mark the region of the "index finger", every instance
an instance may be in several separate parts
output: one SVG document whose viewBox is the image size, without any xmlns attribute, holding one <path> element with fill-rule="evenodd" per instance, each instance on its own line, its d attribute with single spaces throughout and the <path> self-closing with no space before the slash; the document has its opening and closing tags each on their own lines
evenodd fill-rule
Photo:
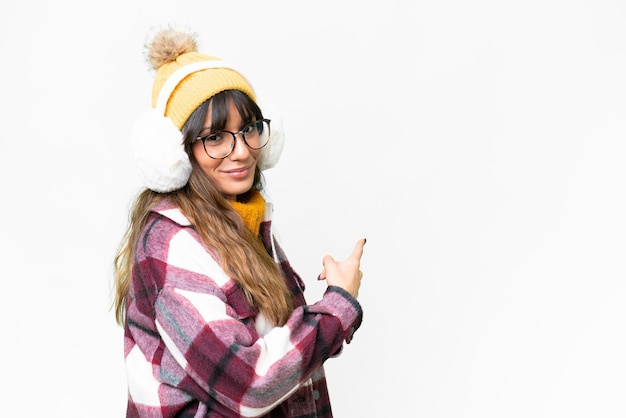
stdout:
<svg viewBox="0 0 626 418">
<path fill-rule="evenodd" d="M 366 238 L 363 238 L 358 241 L 354 248 L 352 253 L 350 257 L 352 258 L 356 258 L 358 261 L 362 257 L 363 251 L 364 246 L 366 242 Z"/>
</svg>

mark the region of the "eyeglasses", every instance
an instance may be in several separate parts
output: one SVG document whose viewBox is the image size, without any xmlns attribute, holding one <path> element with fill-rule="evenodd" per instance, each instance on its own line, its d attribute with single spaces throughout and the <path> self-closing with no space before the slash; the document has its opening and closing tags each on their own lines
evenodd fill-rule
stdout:
<svg viewBox="0 0 626 418">
<path fill-rule="evenodd" d="M 270 119 L 262 119 L 251 123 L 238 132 L 223 131 L 213 132 L 206 135 L 197 137 L 196 140 L 201 140 L 203 144 L 204 149 L 208 156 L 214 159 L 222 159 L 227 157 L 234 151 L 236 140 L 236 135 L 240 135 L 244 142 L 250 149 L 257 150 L 262 148 L 269 142 L 270 136 Z"/>
</svg>

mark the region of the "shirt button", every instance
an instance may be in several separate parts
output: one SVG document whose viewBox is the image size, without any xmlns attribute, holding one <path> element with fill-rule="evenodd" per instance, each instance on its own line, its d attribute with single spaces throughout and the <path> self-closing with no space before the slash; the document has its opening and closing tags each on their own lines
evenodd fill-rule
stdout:
<svg viewBox="0 0 626 418">
<path fill-rule="evenodd" d="M 314 390 L 313 393 L 313 397 L 315 401 L 319 400 L 320 395 L 318 390 Z"/>
</svg>

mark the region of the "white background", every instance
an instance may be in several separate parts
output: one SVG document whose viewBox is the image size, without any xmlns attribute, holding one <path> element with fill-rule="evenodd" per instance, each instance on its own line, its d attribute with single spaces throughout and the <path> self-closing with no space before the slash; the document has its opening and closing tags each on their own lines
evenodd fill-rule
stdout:
<svg viewBox="0 0 626 418">
<path fill-rule="evenodd" d="M 625 283 L 626 223 L 626 4 L 620 0 L 436 1 L 107 1 L 3 1 L 0 12 L 0 178 L 2 183 L 1 226 L 1 407 L 10 416 L 123 417 L 126 400 L 122 332 L 109 309 L 113 256 L 124 228 L 130 201 L 140 186 L 128 153 L 127 136 L 132 121 L 148 106 L 152 77 L 141 53 L 146 34 L 156 24 L 185 25 L 198 32 L 202 51 L 241 65 L 255 86 L 282 107 L 287 140 L 280 164 L 266 174 L 282 242 L 294 266 L 307 282 L 309 300 L 314 302 L 325 286 L 315 280 L 326 252 L 344 259 L 361 236 L 368 239 L 362 265 L 365 274 L 360 296 L 365 312 L 363 325 L 341 357 L 326 363 L 336 417 L 626 417 L 626 287 Z"/>
</svg>

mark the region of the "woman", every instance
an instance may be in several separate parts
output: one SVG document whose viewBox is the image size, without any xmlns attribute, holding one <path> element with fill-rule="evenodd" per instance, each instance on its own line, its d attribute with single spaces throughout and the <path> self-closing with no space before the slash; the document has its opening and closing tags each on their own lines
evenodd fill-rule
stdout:
<svg viewBox="0 0 626 418">
<path fill-rule="evenodd" d="M 308 305 L 303 297 L 304 285 L 271 233 L 271 204 L 261 195 L 261 171 L 274 165 L 279 154 L 281 139 L 257 104 L 255 93 L 245 78 L 233 68 L 219 59 L 198 53 L 194 36 L 168 28 L 157 33 L 148 45 L 148 56 L 156 73 L 153 88 L 153 108 L 135 125 L 132 137 L 135 157 L 147 187 L 135 200 L 127 230 L 115 260 L 116 318 L 125 329 L 125 354 L 129 392 L 127 417 L 226 417 L 249 416 L 280 417 L 332 417 L 323 366 L 328 358 L 339 355 L 345 340 L 348 344 L 363 318 L 357 297 L 362 274 L 359 267 L 365 240 L 358 240 L 351 256 L 342 263 L 324 256 L 321 278 L 329 285 L 320 302 Z"/>
</svg>

